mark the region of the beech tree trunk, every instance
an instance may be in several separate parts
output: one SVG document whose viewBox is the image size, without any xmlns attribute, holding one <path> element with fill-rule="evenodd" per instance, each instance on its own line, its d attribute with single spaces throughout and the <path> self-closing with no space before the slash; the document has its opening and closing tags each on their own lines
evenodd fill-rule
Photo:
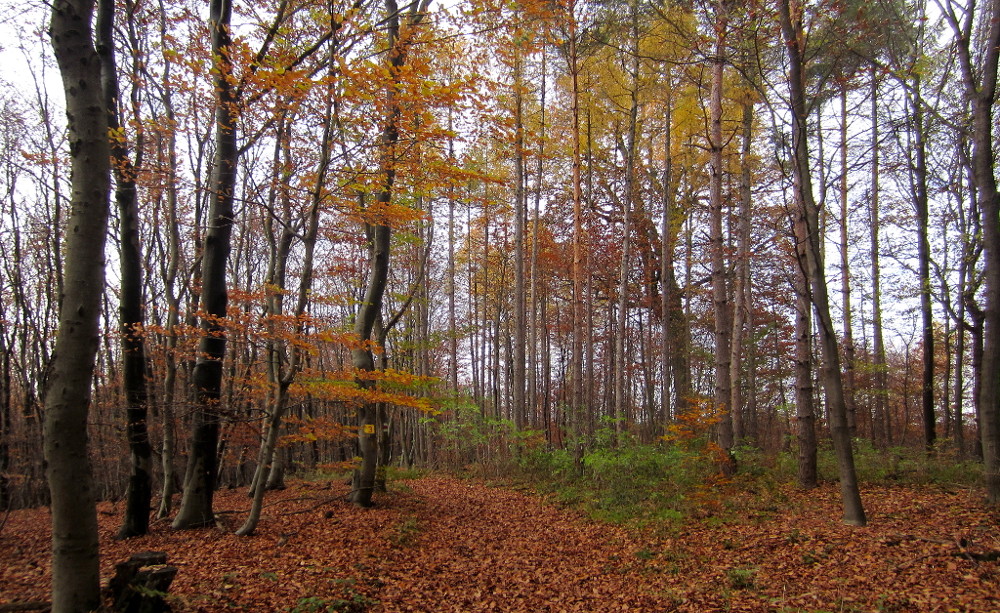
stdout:
<svg viewBox="0 0 1000 613">
<path fill-rule="evenodd" d="M 732 318 L 730 380 L 730 405 L 733 418 L 733 435 L 734 445 L 742 444 L 745 440 L 755 442 L 757 427 L 754 419 L 743 411 L 744 400 L 742 383 L 743 345 L 747 316 L 749 311 L 750 259 L 750 248 L 752 213 L 752 186 L 751 165 L 754 110 L 752 101 L 747 100 L 742 103 L 742 164 L 739 188 L 740 208 L 737 225 L 737 247 L 735 256 Z"/>
<path fill-rule="evenodd" d="M 514 301 L 513 310 L 514 320 L 511 384 L 513 388 L 512 401 L 513 422 L 518 430 L 524 429 L 526 422 L 525 384 L 526 380 L 526 312 L 527 308 L 525 286 L 525 222 L 527 203 L 525 184 L 525 150 L 523 106 L 523 78 L 522 59 L 519 53 L 514 59 L 515 84 L 514 89 L 515 119 L 515 145 L 514 160 L 515 164 L 514 241 Z"/>
<path fill-rule="evenodd" d="M 872 283 L 873 370 L 874 378 L 871 437 L 876 447 L 883 449 L 887 447 L 889 438 L 887 401 L 888 397 L 888 380 L 887 363 L 882 324 L 880 246 L 879 234 L 880 222 L 879 199 L 880 193 L 879 162 L 878 84 L 875 67 L 873 67 L 871 107 L 873 140 L 872 145 L 872 166 L 870 204 L 870 252 Z"/>
<path fill-rule="evenodd" d="M 855 353 L 851 299 L 851 281 L 849 249 L 849 195 L 848 172 L 848 138 L 847 85 L 846 80 L 841 86 L 840 160 L 841 164 L 840 187 L 840 246 L 841 292 L 843 307 L 844 382 L 845 398 L 848 426 L 852 436 L 856 435 L 858 430 L 855 394 Z"/>
<path fill-rule="evenodd" d="M 209 225 L 205 236 L 202 260 L 202 275 L 201 304 L 206 314 L 201 323 L 202 332 L 192 382 L 196 392 L 196 405 L 192 421 L 191 442 L 181 507 L 172 524 L 173 529 L 186 529 L 214 523 L 213 500 L 217 477 L 217 455 L 221 414 L 223 366 L 226 344 L 226 320 L 228 300 L 226 267 L 230 250 L 237 160 L 237 142 L 234 89 L 230 78 L 231 67 L 225 56 L 231 43 L 229 27 L 232 9 L 231 0 L 211 0 L 209 18 L 211 31 L 216 93 L 215 126 L 216 149 L 213 160 Z"/>
<path fill-rule="evenodd" d="M 71 165 L 70 215 L 65 241 L 63 281 L 58 331 L 45 394 L 44 450 L 51 503 L 52 540 L 52 611 L 56 613 L 77 613 L 96 609 L 100 604 L 98 527 L 91 467 L 88 455 L 87 419 L 90 406 L 105 276 L 105 242 L 109 212 L 110 166 L 107 107 L 102 95 L 100 62 L 93 42 L 92 20 L 95 6 L 93 0 L 56 0 L 52 5 L 50 24 L 51 41 L 64 86 Z"/>
<path fill-rule="evenodd" d="M 352 365 L 360 371 L 371 372 L 376 368 L 373 352 L 367 342 L 373 340 L 373 329 L 381 314 L 384 295 L 388 280 L 392 227 L 383 223 L 365 224 L 369 242 L 369 269 L 365 293 L 355 321 L 354 333 L 365 344 L 352 350 Z M 384 206 L 391 202 L 396 174 L 396 148 L 399 138 L 399 123 L 402 111 L 394 85 L 405 65 L 408 41 L 400 39 L 401 14 L 395 0 L 385 0 L 388 32 L 388 61 L 391 84 L 387 87 L 386 116 L 379 144 L 381 160 L 382 185 L 376 196 L 376 202 Z M 367 402 L 358 409 L 358 441 L 361 464 L 353 479 L 350 501 L 362 507 L 371 507 L 375 485 L 378 460 L 377 402 Z M 406 14 L 406 26 L 415 28 L 423 18 L 431 0 L 423 0 L 412 4 Z M 375 389 L 376 382 L 368 378 L 359 378 L 356 382 L 359 387 L 366 390 Z"/>
<path fill-rule="evenodd" d="M 813 355 L 811 306 L 809 300 L 809 281 L 804 269 L 799 263 L 804 261 L 806 244 L 805 230 L 801 218 L 796 217 L 794 221 L 794 234 L 796 242 L 796 268 L 794 281 L 796 298 L 795 307 L 795 382 L 796 432 L 798 440 L 797 471 L 798 486 L 803 489 L 812 489 L 818 486 L 817 455 L 817 442 L 815 410 L 815 397 L 813 385 Z"/>
<path fill-rule="evenodd" d="M 119 223 L 121 282 L 119 300 L 123 390 L 126 401 L 127 435 L 131 459 L 131 472 L 128 482 L 126 508 L 118 538 L 127 538 L 144 534 L 148 531 L 152 492 L 152 458 L 147 426 L 148 402 L 142 293 L 143 285 L 143 259 L 140 244 L 136 182 L 136 174 L 141 164 L 141 131 L 134 164 L 130 158 L 123 133 L 109 140 L 114 163 L 112 168 L 115 179 L 115 198 L 119 213 Z M 98 51 L 102 64 L 102 88 L 107 109 L 109 130 L 121 131 L 119 88 L 114 39 L 114 22 L 115 4 L 114 0 L 99 0 L 97 25 L 98 35 Z"/>
<path fill-rule="evenodd" d="M 929 206 L 927 184 L 926 143 L 924 113 L 920 78 L 915 78 L 908 92 L 910 117 L 910 127 L 913 137 L 912 145 L 911 184 L 914 188 L 914 203 L 917 215 L 918 276 L 919 283 L 922 341 L 921 412 L 923 425 L 925 450 L 929 453 L 933 451 L 936 440 L 936 421 L 934 407 L 934 330 L 930 270 L 930 247 L 928 235 L 929 217 Z"/>
</svg>

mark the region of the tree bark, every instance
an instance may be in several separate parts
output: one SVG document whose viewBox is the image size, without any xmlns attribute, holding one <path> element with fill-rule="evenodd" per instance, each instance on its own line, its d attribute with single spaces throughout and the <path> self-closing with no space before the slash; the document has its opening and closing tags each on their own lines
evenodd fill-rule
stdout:
<svg viewBox="0 0 1000 613">
<path fill-rule="evenodd" d="M 855 392 L 855 352 L 851 296 L 851 280 L 849 250 L 849 200 L 848 167 L 848 139 L 847 84 L 846 79 L 841 85 L 840 160 L 841 164 L 840 187 L 840 246 L 841 292 L 843 307 L 844 382 L 845 398 L 848 425 L 852 438 L 858 431 Z"/>
<path fill-rule="evenodd" d="M 817 442 L 815 408 L 815 397 L 813 383 L 813 352 L 811 307 L 809 299 L 809 280 L 804 268 L 800 263 L 805 261 L 807 244 L 806 230 L 802 216 L 793 214 L 793 232 L 796 243 L 796 267 L 794 279 L 795 303 L 795 385 L 796 431 L 798 439 L 797 485 L 804 490 L 818 487 L 817 454 Z"/>
<path fill-rule="evenodd" d="M 810 299 L 819 323 L 819 327 L 823 364 L 822 377 L 829 415 L 831 432 L 837 458 L 843 508 L 843 521 L 850 525 L 863 526 L 867 523 L 857 484 L 840 369 L 839 350 L 830 312 L 828 292 L 821 254 L 820 214 L 812 192 L 807 128 L 808 108 L 806 103 L 805 66 L 803 59 L 804 36 L 801 7 L 796 0 L 780 0 L 779 14 L 788 60 L 790 110 L 792 115 L 793 171 L 797 203 L 806 234 L 803 266 L 810 281 Z M 797 5 L 793 12 L 792 2 Z"/>
<path fill-rule="evenodd" d="M 732 305 L 729 294 L 728 270 L 725 259 L 725 244 L 723 232 L 723 165 L 722 94 L 726 53 L 726 36 L 728 28 L 728 7 L 725 0 L 719 0 L 715 6 L 715 53 L 712 59 L 712 82 L 709 107 L 710 119 L 708 140 L 710 153 L 709 170 L 709 209 L 712 294 L 714 311 L 715 361 L 715 381 L 714 410 L 719 412 L 718 441 L 725 454 L 721 467 L 723 473 L 729 475 L 735 472 L 735 462 L 732 455 L 733 439 L 733 421 L 731 401 L 732 319 Z"/>
<path fill-rule="evenodd" d="M 523 80 L 522 55 L 520 51 L 514 57 L 515 150 L 514 154 L 515 170 L 514 225 L 514 328 L 511 384 L 513 388 L 512 401 L 513 422 L 519 431 L 525 427 L 526 419 L 525 385 L 526 381 L 526 315 L 525 268 L 525 222 L 527 203 L 525 184 L 525 158 Z"/>
<path fill-rule="evenodd" d="M 231 43 L 229 29 L 232 9 L 231 0 L 211 0 L 209 19 L 211 30 L 216 92 L 215 125 L 215 150 L 212 169 L 209 226 L 205 236 L 202 258 L 202 285 L 200 302 L 205 313 L 201 323 L 202 332 L 192 382 L 196 391 L 196 405 L 192 421 L 191 444 L 180 510 L 172 523 L 173 529 L 186 529 L 208 525 L 214 522 L 213 500 L 217 476 L 217 455 L 221 414 L 223 363 L 226 347 L 226 321 L 228 300 L 226 267 L 230 250 L 237 162 L 236 99 L 230 76 L 232 71 L 227 55 Z"/>
<path fill-rule="evenodd" d="M 746 322 L 750 307 L 749 300 L 750 270 L 750 248 L 752 213 L 752 188 L 751 164 L 754 110 L 752 101 L 748 99 L 742 103 L 743 114 L 741 159 L 742 163 L 739 190 L 740 208 L 737 225 L 737 248 L 735 256 L 732 316 L 730 381 L 730 405 L 733 418 L 733 437 L 735 446 L 745 442 L 755 443 L 756 423 L 744 410 L 743 388 L 742 383 L 743 348 Z"/>
<path fill-rule="evenodd" d="M 988 503 L 1000 505 L 1000 199 L 995 172 L 995 131 L 994 112 L 997 94 L 998 68 L 1000 64 L 1000 0 L 988 0 L 978 12 L 963 8 L 959 17 L 950 1 L 945 6 L 945 16 L 952 28 L 957 41 L 959 64 L 961 68 L 966 98 L 971 105 L 972 114 L 969 132 L 972 144 L 973 177 L 975 184 L 983 241 L 984 263 L 983 271 L 984 293 L 981 369 L 978 379 L 977 407 L 984 465 L 984 473 Z M 970 47 L 977 26 L 983 30 L 981 57 L 975 57 Z"/>
<path fill-rule="evenodd" d="M 927 186 L 926 141 L 923 101 L 921 94 L 921 82 L 918 76 L 908 90 L 910 117 L 910 128 L 913 134 L 911 176 L 911 184 L 914 188 L 914 201 L 917 217 L 918 277 L 919 286 L 922 340 L 921 411 L 926 452 L 932 454 L 936 440 L 936 421 L 934 407 L 934 330 L 930 270 L 930 245 L 928 236 L 929 216 L 929 204 Z"/>
<path fill-rule="evenodd" d="M 91 0 L 57 0 L 51 5 L 50 36 L 65 90 L 71 163 L 70 217 L 66 235 L 63 283 L 58 331 L 45 394 L 44 450 L 51 501 L 52 542 L 52 610 L 56 613 L 75 613 L 96 609 L 100 604 L 98 528 L 91 466 L 88 454 L 87 419 L 91 401 L 105 273 L 105 241 L 109 213 L 110 165 L 107 107 L 102 95 L 100 62 L 93 44 L 92 20 L 95 3 Z"/>
<path fill-rule="evenodd" d="M 879 196 L 880 198 L 879 161 L 878 83 L 875 68 L 872 67 L 872 93 L 871 104 L 873 141 L 872 146 L 872 166 L 870 204 L 870 254 L 872 281 L 873 370 L 874 378 L 872 425 L 871 437 L 876 447 L 883 449 L 887 447 L 889 439 L 888 408 L 888 373 L 882 321 L 881 290 L 880 241 L 879 237 L 880 223 Z"/>
<path fill-rule="evenodd" d="M 352 350 L 352 364 L 360 373 L 371 373 L 376 367 L 373 352 L 370 345 L 375 324 L 381 314 L 383 299 L 388 280 L 392 228 L 385 223 L 365 224 L 369 240 L 369 270 L 365 293 L 355 321 L 354 333 L 362 344 Z M 406 61 L 408 41 L 400 39 L 400 12 L 395 0 L 385 0 L 388 29 L 388 59 L 390 79 L 386 95 L 387 114 L 379 142 L 382 184 L 375 201 L 382 206 L 391 203 L 396 173 L 396 148 L 399 138 L 399 124 L 402 112 L 401 102 L 396 95 L 396 85 Z M 369 508 L 372 504 L 378 459 L 377 402 L 365 402 L 359 409 L 358 443 L 361 466 L 355 474 L 349 500 L 360 506 Z M 423 0 L 413 4 L 406 15 L 406 25 L 413 28 L 420 23 L 431 0 Z M 361 389 L 370 390 L 375 388 L 375 381 L 362 375 L 356 382 Z"/>
<path fill-rule="evenodd" d="M 143 277 L 143 259 L 140 244 L 136 176 L 141 163 L 141 132 L 135 164 L 130 159 L 120 118 L 120 97 L 114 38 L 114 22 L 115 4 L 113 0 L 99 0 L 97 21 L 98 41 L 97 49 L 102 65 L 102 88 L 108 115 L 108 126 L 114 133 L 110 143 L 115 183 L 115 198 L 119 212 L 120 258 L 121 276 L 119 308 L 122 355 L 123 390 L 126 401 L 127 433 L 131 459 L 131 472 L 128 482 L 126 507 L 118 539 L 142 535 L 148 531 L 152 492 L 152 458 L 147 426 L 148 400 L 146 373 L 144 319 L 142 299 Z"/>
</svg>

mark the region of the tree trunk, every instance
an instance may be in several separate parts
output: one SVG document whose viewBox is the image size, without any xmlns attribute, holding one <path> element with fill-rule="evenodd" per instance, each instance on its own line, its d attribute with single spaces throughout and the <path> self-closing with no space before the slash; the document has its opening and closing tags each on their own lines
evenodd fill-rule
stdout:
<svg viewBox="0 0 1000 613">
<path fill-rule="evenodd" d="M 872 67 L 872 94 L 871 104 L 873 137 L 872 148 L 872 166 L 870 204 L 870 252 L 872 283 L 873 366 L 874 376 L 871 438 L 877 448 L 884 449 L 888 446 L 889 435 L 888 412 L 888 373 L 882 321 L 881 290 L 880 242 L 879 237 L 880 222 L 879 199 L 880 194 L 879 163 L 878 83 L 875 68 Z"/>
<path fill-rule="evenodd" d="M 56 0 L 51 7 L 50 36 L 65 90 L 71 163 L 71 210 L 66 239 L 59 325 L 45 393 L 45 423 L 44 448 L 48 483 L 51 496 L 52 548 L 52 610 L 56 613 L 76 613 L 96 609 L 100 604 L 98 531 L 92 473 L 88 452 L 87 423 L 99 336 L 99 326 L 105 274 L 105 240 L 109 213 L 110 167 L 107 114 L 101 87 L 101 65 L 93 44 L 91 23 L 94 9 L 93 0 Z"/>
<path fill-rule="evenodd" d="M 852 437 L 856 435 L 858 430 L 855 391 L 855 350 L 853 332 L 851 296 L 851 280 L 849 250 L 849 200 L 848 167 L 847 83 L 845 79 L 841 86 L 840 160 L 841 164 L 840 187 L 840 246 L 841 292 L 843 308 L 844 385 L 848 427 Z"/>
<path fill-rule="evenodd" d="M 573 287 L 572 298 L 572 349 L 570 357 L 570 383 L 571 387 L 570 410 L 576 415 L 582 413 L 585 401 L 584 386 L 584 349 L 583 344 L 585 317 L 583 310 L 584 302 L 584 241 L 581 172 L 580 99 L 577 35 L 578 31 L 575 11 L 577 0 L 570 0 L 566 8 L 569 22 L 568 43 L 568 61 L 571 81 L 572 151 L 572 195 L 573 209 L 572 264 Z M 574 421 L 570 428 L 573 435 L 579 434 Z"/>
<path fill-rule="evenodd" d="M 143 278 L 143 260 L 140 245 L 136 177 L 141 161 L 142 142 L 140 132 L 135 165 L 129 157 L 123 132 L 110 140 L 115 182 L 115 198 L 119 213 L 121 283 L 119 301 L 120 327 L 122 351 L 123 390 L 126 401 L 127 433 L 131 459 L 131 472 L 128 483 L 126 509 L 117 538 L 127 538 L 144 534 L 148 531 L 152 492 L 151 472 L 152 468 L 151 448 L 147 428 L 148 396 L 146 382 L 145 338 L 142 296 Z M 108 129 L 118 132 L 122 131 L 119 108 L 120 98 L 113 31 L 115 7 L 113 0 L 99 0 L 97 21 L 98 51 L 102 64 L 102 88 L 108 115 Z"/>
<path fill-rule="evenodd" d="M 167 244 L 165 256 L 166 265 L 163 274 L 164 293 L 167 304 L 165 358 L 165 371 L 163 381 L 163 401 L 161 410 L 162 436 L 162 490 L 161 499 L 156 518 L 166 518 L 171 514 L 175 475 L 174 463 L 175 449 L 174 398 L 176 393 L 175 386 L 178 369 L 176 354 L 178 326 L 180 311 L 180 300 L 176 286 L 180 263 L 180 233 L 177 215 L 177 184 L 168 180 L 165 191 L 166 209 L 165 229 L 167 236 Z M 176 138 L 174 127 L 176 122 L 170 85 L 171 81 L 171 61 L 165 56 L 162 80 L 162 101 L 167 122 L 163 136 L 166 140 L 167 172 L 169 177 L 176 176 L 177 169 Z M 160 14 L 160 39 L 166 39 L 166 15 Z"/>
<path fill-rule="evenodd" d="M 982 56 L 977 61 L 970 47 L 978 15 L 968 10 L 961 25 L 951 9 L 946 14 L 958 41 L 958 54 L 967 98 L 972 108 L 972 123 L 971 127 L 973 175 L 977 191 L 984 255 L 983 279 L 984 283 L 984 296 L 981 368 L 978 384 L 977 404 L 988 503 L 995 505 L 1000 504 L 1000 192 L 997 187 L 994 145 L 995 133 L 994 110 L 997 94 L 998 66 L 1000 62 L 1000 0 L 991 0 L 982 6 L 980 26 L 984 31 Z"/>
<path fill-rule="evenodd" d="M 815 409 L 815 396 L 813 386 L 813 360 L 811 307 L 808 299 L 809 282 L 804 269 L 799 263 L 803 261 L 806 242 L 805 231 L 800 217 L 795 217 L 794 234 L 796 240 L 795 303 L 795 383 L 796 428 L 798 440 L 798 465 L 797 478 L 799 487 L 803 489 L 812 489 L 818 486 L 817 461 L 817 443 Z"/>
<path fill-rule="evenodd" d="M 821 255 L 820 213 L 813 196 L 809 162 L 805 76 L 805 66 L 802 55 L 804 36 L 801 7 L 796 6 L 794 23 L 791 3 L 796 0 L 782 0 L 778 6 L 788 60 L 789 88 L 793 129 L 793 172 L 797 202 L 806 233 L 804 267 L 810 280 L 811 300 L 819 325 L 822 354 L 824 361 L 822 375 L 834 447 L 837 457 L 845 524 L 861 526 L 867 524 L 857 485 L 840 368 L 839 350 L 830 312 L 828 292 Z"/>
<path fill-rule="evenodd" d="M 626 149 L 624 153 L 625 171 L 625 194 L 623 200 L 623 212 L 621 254 L 619 267 L 617 325 L 614 367 L 614 416 L 616 433 L 620 437 L 628 426 L 628 404 L 627 391 L 628 370 L 626 358 L 626 342 L 628 335 L 628 305 L 631 237 L 632 229 L 632 212 L 638 197 L 636 176 L 639 103 L 638 96 L 639 59 L 638 50 L 639 39 L 638 25 L 638 8 L 635 0 L 630 1 L 631 25 L 630 105 L 629 110 Z"/>
<path fill-rule="evenodd" d="M 753 102 L 748 99 L 742 103 L 743 117 L 742 148 L 741 155 L 742 165 L 739 188 L 740 211 L 738 216 L 737 249 L 735 256 L 732 318 L 730 380 L 730 405 L 733 418 L 733 437 L 735 446 L 742 443 L 744 438 L 753 442 L 756 425 L 743 410 L 743 397 L 742 374 L 744 330 L 749 309 L 750 259 L 750 248 L 752 213 L 752 183 L 751 168 L 753 125 Z"/>
<path fill-rule="evenodd" d="M 918 274 L 922 331 L 922 353 L 923 365 L 921 383 L 921 411 L 926 452 L 932 454 L 936 440 L 936 421 L 934 407 L 934 330 L 930 270 L 930 247 L 928 235 L 929 217 L 924 113 L 920 79 L 916 77 L 909 91 L 910 128 L 914 138 L 912 150 L 911 184 L 914 188 L 914 201 L 917 218 Z"/>
<path fill-rule="evenodd" d="M 196 392 L 196 405 L 192 421 L 191 442 L 181 507 L 172 524 L 173 529 L 186 529 L 208 525 L 214 522 L 213 499 L 217 476 L 217 457 L 221 412 L 223 364 L 226 347 L 226 321 L 228 300 L 226 267 L 228 259 L 233 220 L 234 192 L 236 185 L 237 143 L 234 90 L 230 77 L 232 68 L 226 57 L 230 41 L 229 25 L 232 11 L 231 0 L 211 0 L 209 17 L 211 32 L 217 102 L 215 112 L 215 151 L 212 168 L 210 217 L 202 254 L 201 305 L 205 312 L 201 325 L 202 332 L 192 382 Z"/>
<path fill-rule="evenodd" d="M 511 386 L 513 387 L 512 402 L 513 421 L 518 431 L 525 427 L 526 408 L 525 395 L 526 371 L 525 358 L 526 338 L 525 251 L 525 222 L 527 203 L 525 184 L 525 148 L 523 106 L 523 75 L 521 54 L 519 52 L 514 59 L 515 82 L 514 87 L 515 121 L 515 149 L 514 156 L 515 168 L 514 231 L 514 319 Z"/>
<path fill-rule="evenodd" d="M 369 271 L 365 293 L 355 321 L 354 333 L 363 344 L 352 350 L 352 364 L 359 372 L 371 372 L 375 370 L 374 354 L 368 342 L 373 340 L 373 329 L 381 314 L 383 299 L 388 279 L 392 228 L 384 223 L 365 224 L 369 240 Z M 379 143 L 382 184 L 375 201 L 382 206 L 391 203 L 396 172 L 396 148 L 399 138 L 399 123 L 401 115 L 401 101 L 397 98 L 395 85 L 406 62 L 407 42 L 400 40 L 400 13 L 395 0 L 386 0 L 385 5 L 388 18 L 388 56 L 390 83 L 387 88 L 386 117 Z M 377 402 L 364 402 L 358 411 L 359 426 L 358 437 L 361 466 L 355 474 L 349 500 L 360 506 L 369 508 L 372 504 L 378 459 Z M 431 0 L 422 0 L 411 5 L 406 17 L 406 25 L 412 27 L 419 25 Z M 371 379 L 363 376 L 355 382 L 362 390 L 373 390 L 377 384 Z"/>
<path fill-rule="evenodd" d="M 715 54 L 712 60 L 712 83 L 709 108 L 710 120 L 708 137 L 710 154 L 709 169 L 709 209 L 712 294 L 714 310 L 715 364 L 715 383 L 714 410 L 719 412 L 718 442 L 725 454 L 720 470 L 729 476 L 735 472 L 735 462 L 732 455 L 733 439 L 733 422 L 731 402 L 730 379 L 732 353 L 732 306 L 729 295 L 728 272 L 725 259 L 725 244 L 723 232 L 723 164 L 722 97 L 728 24 L 728 9 L 725 0 L 719 0 L 715 6 L 716 30 Z"/>
</svg>

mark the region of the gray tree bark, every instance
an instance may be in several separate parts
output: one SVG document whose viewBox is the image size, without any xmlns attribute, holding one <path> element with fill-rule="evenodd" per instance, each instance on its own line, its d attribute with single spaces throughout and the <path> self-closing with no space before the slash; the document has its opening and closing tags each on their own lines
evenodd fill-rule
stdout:
<svg viewBox="0 0 1000 613">
<path fill-rule="evenodd" d="M 87 422 L 99 335 L 99 326 L 105 274 L 105 251 L 110 189 L 110 154 L 107 111 L 101 88 L 101 66 L 93 41 L 94 0 L 55 0 L 51 9 L 50 36 L 65 90 L 69 148 L 71 157 L 70 212 L 65 242 L 65 253 L 59 322 L 54 354 L 50 363 L 45 398 L 44 448 L 48 483 L 51 496 L 52 547 L 52 610 L 56 613 L 76 613 L 96 609 L 100 604 L 98 530 L 91 466 L 88 455 Z"/>
</svg>

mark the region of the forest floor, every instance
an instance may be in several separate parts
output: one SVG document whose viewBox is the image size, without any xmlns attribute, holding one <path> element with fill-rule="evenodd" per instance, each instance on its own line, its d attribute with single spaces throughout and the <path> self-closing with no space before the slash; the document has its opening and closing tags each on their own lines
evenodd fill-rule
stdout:
<svg viewBox="0 0 1000 613">
<path fill-rule="evenodd" d="M 115 542 L 114 538 L 124 504 L 100 504 L 102 577 L 109 578 L 114 564 L 141 550 L 167 551 L 169 564 L 180 568 L 169 597 L 175 611 L 233 611 L 464 612 L 759 611 L 790 612 L 893 611 L 1000 611 L 999 517 L 981 505 L 981 491 L 937 486 L 868 487 L 862 491 L 871 522 L 868 528 L 842 526 L 836 483 L 806 493 L 785 485 L 755 492 L 745 487 L 728 492 L 690 519 L 625 527 L 592 521 L 578 511 L 561 507 L 531 492 L 435 474 L 392 484 L 373 509 L 362 510 L 343 501 L 348 487 L 340 482 L 291 482 L 288 489 L 268 495 L 262 521 L 254 537 L 234 536 L 250 504 L 244 491 L 220 491 L 215 502 L 222 521 L 218 527 L 175 533 L 166 522 L 156 522 L 148 536 Z M 45 508 L 12 512 L 0 535 L 0 604 L 46 600 L 49 587 L 49 516 Z"/>
</svg>

